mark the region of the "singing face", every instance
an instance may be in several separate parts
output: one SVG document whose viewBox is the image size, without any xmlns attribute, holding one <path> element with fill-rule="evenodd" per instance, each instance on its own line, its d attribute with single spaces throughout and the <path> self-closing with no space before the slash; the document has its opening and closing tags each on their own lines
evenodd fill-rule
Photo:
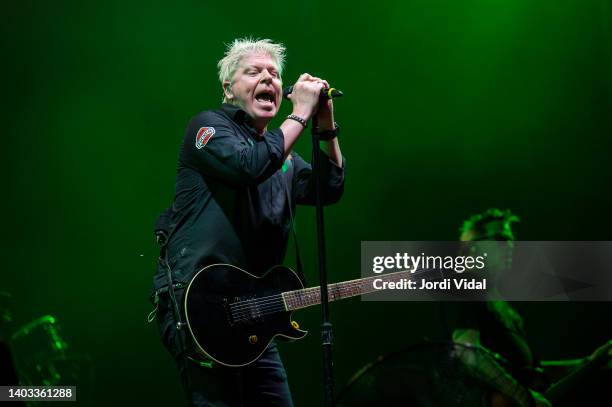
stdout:
<svg viewBox="0 0 612 407">
<path fill-rule="evenodd" d="M 277 65 L 270 55 L 258 53 L 243 57 L 231 83 L 227 82 L 225 86 L 226 96 L 234 103 L 241 107 L 248 115 L 252 117 L 257 128 L 263 129 L 267 124 L 278 112 L 282 99 L 282 83 Z"/>
</svg>

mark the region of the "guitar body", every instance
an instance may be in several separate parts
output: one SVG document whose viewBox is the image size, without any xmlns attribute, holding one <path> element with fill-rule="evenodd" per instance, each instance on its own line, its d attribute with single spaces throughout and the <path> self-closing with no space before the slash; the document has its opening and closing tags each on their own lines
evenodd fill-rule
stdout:
<svg viewBox="0 0 612 407">
<path fill-rule="evenodd" d="M 287 311 L 281 293 L 301 289 L 303 285 L 297 275 L 289 268 L 277 265 L 260 278 L 237 267 L 226 264 L 216 264 L 205 267 L 196 273 L 186 289 L 184 300 L 184 306 L 186 321 L 197 350 L 223 365 L 233 367 L 245 366 L 255 361 L 265 350 L 274 337 L 293 340 L 303 338 L 307 333 L 291 321 L 291 312 Z"/>
</svg>

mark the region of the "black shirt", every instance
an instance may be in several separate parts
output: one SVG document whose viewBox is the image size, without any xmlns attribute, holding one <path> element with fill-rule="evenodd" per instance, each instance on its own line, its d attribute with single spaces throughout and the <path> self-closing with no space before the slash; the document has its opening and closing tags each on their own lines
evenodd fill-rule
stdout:
<svg viewBox="0 0 612 407">
<path fill-rule="evenodd" d="M 225 104 L 219 110 L 205 111 L 198 114 L 189 123 L 179 155 L 175 197 L 170 213 L 170 236 L 168 242 L 168 257 L 175 282 L 188 282 L 194 272 L 206 265 L 217 263 L 228 263 L 259 275 L 283 260 L 290 230 L 289 204 L 294 209 L 296 204 L 314 204 L 314 192 L 311 166 L 294 152 L 283 162 L 284 136 L 281 129 L 273 129 L 261 137 L 252 126 L 252 120 L 244 111 L 233 105 Z M 322 196 L 326 204 L 337 202 L 343 194 L 344 170 L 322 153 L 321 171 L 326 182 L 322 183 Z M 159 267 L 152 288 L 157 289 L 167 285 L 167 279 L 163 268 Z"/>
</svg>

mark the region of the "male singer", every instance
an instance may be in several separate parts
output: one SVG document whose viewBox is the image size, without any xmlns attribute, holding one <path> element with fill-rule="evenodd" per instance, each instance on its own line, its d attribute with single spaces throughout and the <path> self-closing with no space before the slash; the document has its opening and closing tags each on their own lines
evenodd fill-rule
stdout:
<svg viewBox="0 0 612 407">
<path fill-rule="evenodd" d="M 332 100 L 320 101 L 320 90 L 329 86 L 325 80 L 304 73 L 298 78 L 289 97 L 294 107 L 278 129 L 268 129 L 268 124 L 277 115 L 282 99 L 282 74 L 285 50 L 283 45 L 267 40 L 245 39 L 234 40 L 218 64 L 224 102 L 220 109 L 203 111 L 189 121 L 179 156 L 174 203 L 168 212 L 170 229 L 167 247 L 167 265 L 170 269 L 179 307 L 183 296 L 184 286 L 198 269 L 216 263 L 232 264 L 257 275 L 283 262 L 290 230 L 291 214 L 297 204 L 314 204 L 314 192 L 311 166 L 292 150 L 297 139 L 304 133 L 310 119 L 316 115 L 322 140 L 322 194 L 325 204 L 335 203 L 342 197 L 344 182 L 344 163 L 337 137 L 339 131 L 334 121 Z M 168 285 L 166 262 L 161 259 L 154 281 L 155 298 L 159 299 L 157 315 L 159 330 L 164 344 L 177 361 L 183 384 L 191 405 L 238 406 L 291 406 L 292 402 L 285 371 L 276 347 L 273 343 L 256 362 L 245 367 L 232 368 L 204 358 L 195 352 L 189 337 L 177 329 L 172 306 L 166 292 Z"/>
</svg>

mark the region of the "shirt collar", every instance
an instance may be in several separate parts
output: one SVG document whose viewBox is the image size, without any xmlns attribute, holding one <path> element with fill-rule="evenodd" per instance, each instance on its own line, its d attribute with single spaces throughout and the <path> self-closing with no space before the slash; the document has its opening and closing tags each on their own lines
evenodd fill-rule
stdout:
<svg viewBox="0 0 612 407">
<path fill-rule="evenodd" d="M 247 124 L 252 126 L 252 118 L 243 110 L 239 106 L 227 103 L 223 103 L 221 109 L 226 115 L 239 124 Z"/>
<path fill-rule="evenodd" d="M 245 125 L 249 131 L 252 137 L 258 140 L 262 138 L 254 127 L 252 117 L 250 116 L 243 110 L 238 106 L 231 104 L 223 103 L 220 110 L 224 113 L 231 119 L 235 122 L 240 125 Z"/>
</svg>

